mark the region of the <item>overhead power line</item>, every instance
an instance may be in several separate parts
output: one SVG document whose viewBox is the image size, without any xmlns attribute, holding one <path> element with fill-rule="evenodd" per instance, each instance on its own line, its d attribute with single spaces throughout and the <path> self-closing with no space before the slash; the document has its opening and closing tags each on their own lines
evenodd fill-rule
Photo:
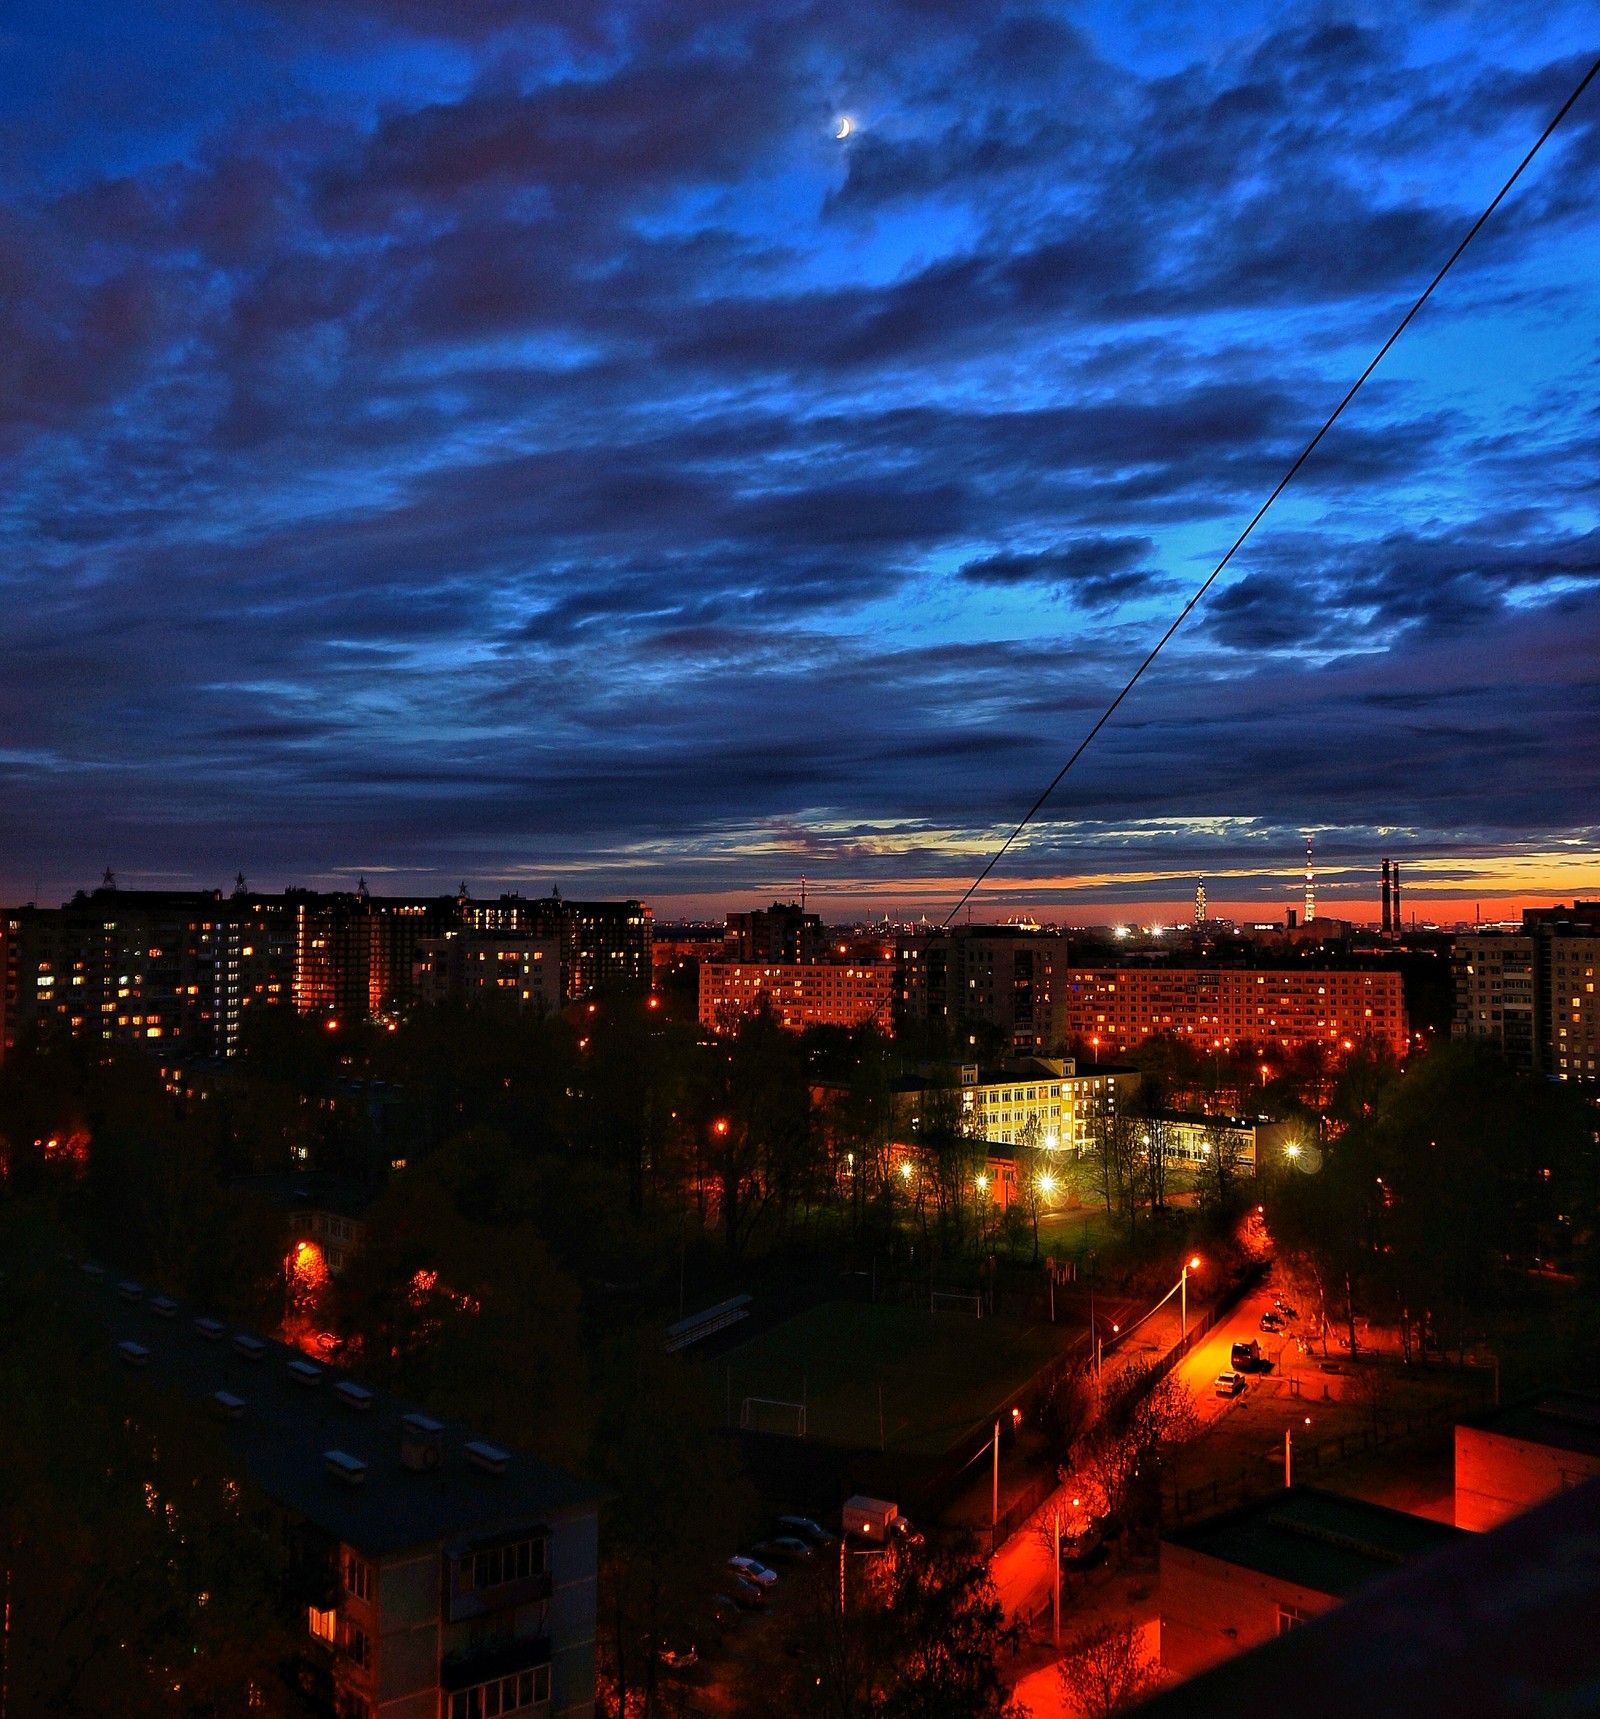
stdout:
<svg viewBox="0 0 1600 1719">
<path fill-rule="evenodd" d="M 1064 763 L 947 914 L 941 925 L 948 927 L 1025 830 L 1222 573 L 1400 337 L 1600 71 L 1597 58 L 1498 191 L 1393 330 L 1222 557 L 1113 698 Z"/>
</svg>

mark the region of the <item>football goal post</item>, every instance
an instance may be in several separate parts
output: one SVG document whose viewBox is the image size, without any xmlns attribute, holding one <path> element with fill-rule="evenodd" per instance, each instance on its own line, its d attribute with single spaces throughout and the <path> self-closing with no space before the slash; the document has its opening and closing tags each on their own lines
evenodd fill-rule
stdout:
<svg viewBox="0 0 1600 1719">
<path fill-rule="evenodd" d="M 805 1403 L 748 1396 L 743 1399 L 740 1424 L 742 1429 L 777 1432 L 800 1438 L 807 1437 L 807 1408 Z"/>
<path fill-rule="evenodd" d="M 930 1312 L 951 1311 L 969 1315 L 981 1319 L 983 1315 L 983 1296 L 981 1292 L 963 1292 L 930 1290 Z"/>
</svg>

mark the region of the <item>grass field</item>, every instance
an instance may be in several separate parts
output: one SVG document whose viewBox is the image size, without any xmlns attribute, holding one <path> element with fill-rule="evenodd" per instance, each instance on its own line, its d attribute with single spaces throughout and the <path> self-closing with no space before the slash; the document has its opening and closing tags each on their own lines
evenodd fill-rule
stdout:
<svg viewBox="0 0 1600 1719">
<path fill-rule="evenodd" d="M 1010 1406 L 1010 1395 L 1061 1349 L 1071 1333 L 1045 1324 L 1030 1326 L 953 1311 L 931 1314 L 924 1308 L 834 1302 L 818 1306 L 767 1331 L 711 1364 L 723 1373 L 733 1421 L 739 1425 L 746 1397 L 806 1403 L 809 1438 L 870 1448 L 880 1443 L 880 1388 L 884 1447 L 937 1456 L 977 1424 Z M 751 1405 L 749 1424 L 764 1431 L 794 1432 L 796 1418 L 791 1411 Z"/>
</svg>

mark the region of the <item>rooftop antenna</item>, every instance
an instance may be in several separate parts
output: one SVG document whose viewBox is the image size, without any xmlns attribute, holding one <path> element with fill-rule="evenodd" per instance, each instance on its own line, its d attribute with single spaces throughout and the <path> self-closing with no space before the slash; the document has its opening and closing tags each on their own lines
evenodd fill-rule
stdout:
<svg viewBox="0 0 1600 1719">
<path fill-rule="evenodd" d="M 248 891 L 245 874 L 241 870 L 236 873 L 233 892 L 236 897 L 247 895 Z"/>
</svg>

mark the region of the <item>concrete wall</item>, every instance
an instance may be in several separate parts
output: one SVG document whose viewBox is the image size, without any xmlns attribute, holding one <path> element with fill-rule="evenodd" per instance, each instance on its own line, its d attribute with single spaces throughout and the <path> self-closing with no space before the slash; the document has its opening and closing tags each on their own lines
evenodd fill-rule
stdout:
<svg viewBox="0 0 1600 1719">
<path fill-rule="evenodd" d="M 1183 1679 L 1279 1634 L 1279 1606 L 1290 1608 L 1309 1618 L 1333 1609 L 1335 1598 L 1242 1568 L 1183 1547 L 1163 1543 L 1159 1570 L 1159 1593 L 1162 1664 L 1169 1673 Z"/>
<path fill-rule="evenodd" d="M 1600 1458 L 1525 1440 L 1511 1438 L 1487 1429 L 1459 1426 L 1455 1430 L 1455 1522 L 1458 1527 L 1482 1533 L 1535 1504 L 1600 1472 Z"/>
</svg>

